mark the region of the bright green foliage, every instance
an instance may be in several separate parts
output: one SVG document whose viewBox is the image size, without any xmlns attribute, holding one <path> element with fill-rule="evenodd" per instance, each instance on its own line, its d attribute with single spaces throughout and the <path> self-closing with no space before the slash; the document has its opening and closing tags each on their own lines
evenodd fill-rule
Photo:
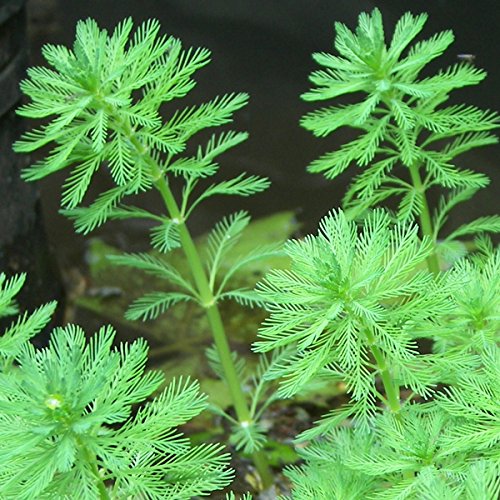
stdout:
<svg viewBox="0 0 500 500">
<path fill-rule="evenodd" d="M 293 483 L 292 500 L 336 500 L 364 498 L 373 490 L 375 481 L 372 477 L 346 467 L 343 461 L 343 454 L 354 445 L 362 450 L 368 450 L 371 442 L 368 434 L 358 434 L 354 435 L 350 432 L 345 430 L 338 430 L 335 434 L 335 440 L 330 439 L 316 442 L 304 449 L 298 451 L 301 457 L 306 461 L 306 465 L 299 467 L 293 466 L 286 469 L 286 474 Z"/>
<path fill-rule="evenodd" d="M 453 162 L 457 155 L 498 141 L 489 131 L 499 125 L 498 115 L 469 106 L 442 106 L 453 89 L 479 83 L 486 74 L 468 63 L 460 63 L 433 76 L 419 78 L 420 71 L 454 41 L 451 32 L 443 32 L 409 47 L 425 23 L 426 15 L 405 14 L 397 23 L 390 45 L 385 42 L 381 14 L 376 8 L 371 14 L 361 13 L 355 33 L 337 22 L 335 47 L 340 55 L 314 54 L 315 60 L 325 68 L 310 75 L 316 87 L 302 97 L 307 100 L 325 100 L 352 93 L 365 97 L 363 101 L 321 109 L 305 116 L 301 124 L 321 137 L 345 126 L 360 131 L 357 137 L 334 152 L 325 154 L 308 167 L 333 179 L 353 164 L 366 169 L 354 181 L 344 199 L 345 211 L 334 212 L 321 221 L 319 234 L 286 244 L 286 251 L 293 263 L 290 271 L 271 271 L 258 287 L 270 315 L 261 328 L 256 350 L 267 351 L 287 344 L 292 352 L 268 376 L 282 378 L 281 392 L 287 397 L 304 388 L 306 382 L 314 377 L 346 384 L 352 400 L 344 406 L 335 408 L 297 438 L 309 444 L 298 451 L 305 461 L 304 466 L 288 468 L 293 500 L 365 499 L 492 500 L 500 496 L 499 414 L 500 408 L 500 325 L 499 252 L 483 234 L 500 230 L 498 215 L 483 216 L 454 230 L 442 241 L 437 241 L 451 210 L 489 182 L 485 175 L 457 169 Z M 379 210 L 366 210 L 394 195 L 402 196 L 396 217 Z M 432 214 L 425 193 L 435 186 L 451 189 Z M 415 343 L 423 338 L 431 339 L 434 353 L 422 354 Z M 479 233 L 473 245 L 463 243 L 458 239 Z M 418 219 L 423 237 L 420 241 L 414 224 L 404 222 Z M 423 272 L 425 262 L 432 273 Z M 357 228 L 352 219 L 361 219 Z"/>
<path fill-rule="evenodd" d="M 1 272 L 0 277 L 0 317 L 3 317 L 15 314 L 19 312 L 17 304 L 15 302 L 14 297 L 18 294 L 24 283 L 26 276 L 23 274 L 16 276 L 8 280 L 5 274 Z"/>
<path fill-rule="evenodd" d="M 352 94 L 363 99 L 316 110 L 303 117 L 302 125 L 320 137 L 346 126 L 359 132 L 352 141 L 312 162 L 308 169 L 334 179 L 353 164 L 365 169 L 353 182 L 344 199 L 345 211 L 333 211 L 321 221 L 319 234 L 286 243 L 291 269 L 270 271 L 256 290 L 232 286 L 236 274 L 257 259 L 276 255 L 276 247 L 260 248 L 233 260 L 236 245 L 250 221 L 246 212 L 237 212 L 217 223 L 203 247 L 196 248 L 185 222 L 200 203 L 214 194 L 248 196 L 268 188 L 268 179 L 243 174 L 199 188 L 201 183 L 218 172 L 217 157 L 247 139 L 245 132 L 223 131 L 195 149 L 187 141 L 204 129 L 227 124 L 247 100 L 246 94 L 228 94 L 196 106 L 160 114 L 161 105 L 186 95 L 195 85 L 192 75 L 209 61 L 208 50 L 184 50 L 178 40 L 159 35 L 159 23 L 149 20 L 132 33 L 132 20 L 123 21 L 110 36 L 91 20 L 78 23 L 74 48 L 46 46 L 43 54 L 52 68 L 31 68 L 21 86 L 32 101 L 19 109 L 21 115 L 49 122 L 24 136 L 14 145 L 17 151 L 30 152 L 50 144 L 50 155 L 23 172 L 26 179 L 34 181 L 64 168 L 72 169 L 64 186 L 62 204 L 78 231 L 87 233 L 110 219 L 144 218 L 152 222 L 151 245 L 162 254 L 181 247 L 192 273 L 187 277 L 161 255 L 145 253 L 115 257 L 115 263 L 132 267 L 168 281 L 170 288 L 149 293 L 134 302 L 126 315 L 130 319 L 153 319 L 178 302 L 195 301 L 206 311 L 216 347 L 207 354 L 213 368 L 228 385 L 237 418 L 216 409 L 232 423 L 232 444 L 253 456 L 264 484 L 273 482 L 262 454 L 255 453 L 266 443 L 260 416 L 278 396 L 291 397 L 316 379 L 346 384 L 351 401 L 334 409 L 298 438 L 309 443 L 301 452 L 305 465 L 288 469 L 295 499 L 496 499 L 500 495 L 499 414 L 499 253 L 483 234 L 500 230 L 499 216 L 489 215 L 465 224 L 438 241 L 451 210 L 490 182 L 484 174 L 456 168 L 455 158 L 469 150 L 498 142 L 491 131 L 499 125 L 498 114 L 465 105 L 445 105 L 451 90 L 480 83 L 486 73 L 465 61 L 423 79 L 419 74 L 454 41 L 449 30 L 410 46 L 423 27 L 427 16 L 406 14 L 397 22 L 391 42 L 386 44 L 380 11 L 360 15 L 356 32 L 337 22 L 336 55 L 317 53 L 313 57 L 324 68 L 310 75 L 314 88 L 302 97 L 307 100 L 329 100 Z M 157 398 L 143 403 L 162 383 L 161 375 L 145 371 L 147 348 L 142 340 L 112 349 L 113 330 L 105 327 L 87 342 L 81 328 L 70 326 L 55 331 L 48 348 L 37 352 L 26 340 L 46 324 L 53 306 L 48 305 L 14 324 L 0 341 L 0 354 L 4 369 L 0 376 L 0 497 L 51 498 L 71 489 L 77 498 L 190 498 L 226 486 L 231 475 L 217 445 L 193 446 L 174 429 L 206 407 L 195 383 L 173 381 Z M 271 314 L 261 327 L 255 351 L 274 353 L 252 374 L 230 349 L 216 304 L 228 298 L 249 306 L 265 306 Z M 163 216 L 123 203 L 125 197 L 151 189 L 157 189 L 167 210 Z M 0 316 L 17 312 L 13 298 L 23 279 L 0 276 Z M 115 184 L 88 206 L 82 206 L 92 177 L 103 165 Z M 450 189 L 434 211 L 429 210 L 426 192 L 434 187 Z M 401 198 L 396 216 L 373 206 L 395 195 Z M 423 337 L 434 341 L 433 353 L 421 355 L 416 342 Z M 471 256 L 459 238 L 480 233 Z M 171 189 L 171 177 L 181 177 L 184 185 L 177 199 Z"/>
<path fill-rule="evenodd" d="M 251 307 L 264 305 L 262 301 L 253 289 L 247 287 L 231 288 L 231 280 L 239 273 L 244 272 L 246 266 L 250 266 L 254 263 L 263 260 L 282 255 L 281 242 L 253 247 L 250 251 L 235 253 L 234 247 L 244 238 L 244 232 L 250 222 L 250 218 L 245 211 L 240 211 L 222 219 L 209 234 L 207 247 L 204 257 L 209 278 L 209 285 L 215 301 L 232 299 L 242 305 Z M 231 252 L 235 257 L 229 266 L 226 261 Z"/>
<path fill-rule="evenodd" d="M 229 484 L 233 472 L 227 468 L 228 456 L 220 453 L 221 446 L 208 444 L 193 446 L 175 428 L 201 412 L 206 406 L 205 397 L 199 393 L 198 383 L 180 379 L 172 381 L 155 399 L 143 403 L 164 382 L 161 372 L 145 371 L 148 347 L 142 339 L 112 348 L 115 332 L 111 327 L 104 327 L 87 341 L 81 328 L 71 325 L 54 330 L 48 348 L 37 350 L 28 343 L 24 343 L 17 357 L 19 368 L 15 377 L 7 373 L 0 374 L 0 496 L 8 498 L 60 498 L 70 493 L 72 498 L 136 498 L 189 499 L 196 495 L 206 495 Z"/>
<path fill-rule="evenodd" d="M 151 245 L 162 253 L 186 244 L 186 235 L 181 243 L 179 228 L 201 201 L 215 195 L 248 196 L 266 189 L 270 183 L 267 179 L 243 174 L 211 185 L 196 194 L 198 183 L 218 171 L 217 157 L 246 139 L 247 133 L 228 131 L 212 135 L 205 146 L 199 145 L 194 156 L 182 156 L 188 140 L 201 130 L 225 124 L 231 121 L 233 113 L 246 104 L 246 94 L 228 94 L 203 104 L 182 109 L 162 120 L 160 105 L 185 95 L 196 85 L 191 75 L 209 62 L 209 50 L 184 50 L 177 39 L 158 35 L 160 27 L 158 21 L 149 21 L 141 25 L 131 37 L 133 23 L 129 18 L 117 26 L 112 35 L 99 29 L 94 20 L 78 22 L 75 44 L 72 51 L 60 46 L 44 46 L 43 54 L 53 69 L 30 68 L 21 88 L 33 101 L 17 110 L 22 116 L 51 119 L 49 124 L 26 134 L 14 145 L 18 152 L 31 152 L 47 144 L 55 145 L 45 160 L 30 167 L 23 175 L 29 180 L 39 179 L 65 167 L 73 169 L 63 189 L 62 206 L 68 208 L 63 212 L 74 219 L 77 232 L 87 233 L 110 219 L 145 218 L 155 223 L 151 230 Z M 250 220 L 246 213 L 238 212 L 216 225 L 210 238 L 207 271 L 212 303 L 228 297 L 247 305 L 261 304 L 251 289 L 226 289 L 227 281 L 246 264 L 275 254 L 276 247 L 257 250 L 245 255 L 223 276 L 219 275 L 222 260 Z M 191 277 L 183 277 L 171 266 L 155 258 L 141 254 L 119 257 L 115 262 L 147 271 L 169 281 L 177 290 L 170 292 L 150 292 L 133 304 L 127 315 L 129 319 L 153 319 L 179 301 L 194 300 L 206 307 L 205 295 Z M 168 216 L 160 216 L 138 207 L 122 205 L 123 197 L 154 187 L 159 190 L 167 206 Z M 80 207 L 94 174 L 102 166 L 107 167 L 116 186 L 100 195 L 89 207 Z M 173 176 L 182 176 L 184 181 L 179 208 L 168 190 L 168 179 Z"/>
<path fill-rule="evenodd" d="M 11 366 L 14 359 L 25 342 L 37 334 L 48 324 L 56 306 L 56 302 L 50 302 L 39 308 L 30 314 L 26 313 L 20 316 L 5 330 L 0 338 L 0 371 L 6 371 Z M 15 297 L 19 292 L 25 282 L 26 276 L 25 274 L 16 275 L 8 280 L 4 273 L 0 273 L 0 318 L 13 315 L 19 312 L 17 304 L 15 302 Z"/>
<path fill-rule="evenodd" d="M 497 215 L 484 216 L 464 224 L 447 235 L 443 240 L 439 241 L 438 238 L 441 232 L 451 210 L 459 204 L 470 200 L 479 189 L 475 187 L 470 187 L 466 188 L 452 190 L 448 196 L 442 196 L 432 218 L 432 235 L 429 234 L 438 245 L 437 250 L 445 262 L 451 263 L 463 256 L 467 253 L 464 245 L 458 238 L 469 237 L 478 233 L 480 240 L 484 238 L 484 233 L 500 233 L 500 217 Z"/>
<path fill-rule="evenodd" d="M 145 22 L 132 34 L 133 24 L 130 18 L 119 24 L 111 35 L 98 27 L 95 21 L 89 19 L 78 23 L 73 51 L 61 46 L 45 45 L 43 54 L 51 68 L 30 68 L 21 88 L 31 99 L 30 103 L 19 108 L 18 113 L 25 117 L 50 119 L 49 123 L 36 130 L 27 133 L 14 145 L 17 152 L 30 152 L 49 144 L 53 147 L 48 156 L 25 171 L 23 176 L 28 180 L 39 179 L 65 168 L 72 168 L 63 189 L 62 204 L 74 220 L 77 231 L 87 233 L 111 218 L 147 218 L 159 222 L 152 234 L 153 244 L 163 251 L 179 245 L 173 217 L 158 216 L 141 209 L 121 205 L 124 196 L 151 189 L 156 181 L 165 175 L 183 177 L 186 183 L 182 193 L 182 219 L 186 218 L 200 201 L 216 194 L 247 196 L 265 189 L 270 185 L 267 179 L 244 175 L 212 185 L 197 195 L 189 208 L 188 203 L 199 181 L 216 173 L 219 168 L 215 158 L 246 139 L 247 133 L 229 131 L 212 135 L 205 146 L 199 146 L 193 156 L 179 156 L 186 148 L 187 141 L 201 130 L 231 122 L 232 114 L 247 103 L 247 94 L 228 94 L 199 105 L 175 111 L 164 120 L 160 113 L 161 105 L 186 95 L 195 85 L 192 75 L 209 62 L 210 54 L 206 49 L 183 49 L 179 39 L 159 35 L 160 25 L 155 19 Z M 83 201 L 94 174 L 103 164 L 107 168 L 116 186 L 100 195 L 88 208 L 78 207 Z"/>
<path fill-rule="evenodd" d="M 434 238 L 437 239 L 439 233 L 447 219 L 450 210 L 462 202 L 467 201 L 479 190 L 476 188 L 463 188 L 465 189 L 455 190 L 447 197 L 442 197 L 440 201 L 434 217 Z M 464 224 L 450 233 L 444 240 L 444 244 L 448 244 L 452 243 L 460 237 L 472 235 L 478 233 L 482 233 L 489 232 L 496 233 L 500 232 L 500 217 L 495 215 L 481 217 L 468 223 Z"/>
<path fill-rule="evenodd" d="M 246 212 L 241 211 L 222 219 L 209 234 L 205 254 L 206 270 L 213 303 L 223 300 L 232 299 L 245 306 L 259 306 L 263 304 L 262 299 L 251 289 L 247 287 L 231 288 L 231 279 L 246 266 L 256 261 L 282 254 L 279 245 L 269 245 L 255 248 L 246 254 L 239 255 L 230 266 L 225 265 L 225 258 L 228 254 L 240 240 L 249 222 L 250 218 Z M 165 281 L 167 287 L 173 287 L 173 291 L 157 291 L 148 293 L 134 302 L 127 311 L 125 318 L 132 320 L 147 320 L 156 318 L 174 304 L 185 301 L 195 301 L 202 307 L 206 306 L 191 276 L 186 276 L 171 265 L 161 256 L 154 256 L 147 254 L 126 254 L 118 256 L 110 256 L 111 261 L 118 265 L 138 269 Z"/>
<path fill-rule="evenodd" d="M 20 88 L 32 101 L 18 109 L 19 115 L 49 121 L 39 129 L 25 133 L 14 147 L 17 152 L 32 152 L 46 145 L 52 148 L 47 157 L 24 171 L 25 180 L 38 180 L 64 168 L 72 169 L 63 187 L 62 201 L 63 213 L 73 219 L 76 231 L 86 234 L 111 219 L 143 218 L 154 223 L 150 233 L 152 246 L 161 253 L 182 247 L 192 276 L 184 277 L 168 263 L 146 254 L 121 256 L 115 262 L 143 270 L 169 280 L 174 290 L 149 292 L 133 304 L 127 314 L 128 319 L 154 319 L 178 302 L 194 300 L 206 310 L 214 339 L 223 359 L 231 396 L 240 420 L 248 420 L 245 396 L 235 374 L 225 333 L 217 306 L 219 300 L 231 298 L 247 305 L 261 304 L 252 290 L 227 288 L 228 279 L 246 263 L 275 254 L 276 248 L 253 252 L 243 256 L 223 278 L 219 273 L 221 260 L 248 223 L 249 217 L 241 212 L 222 221 L 214 229 L 209 242 L 208 270 L 204 266 L 186 224 L 194 209 L 207 198 L 218 195 L 249 196 L 267 189 L 270 183 L 267 178 L 242 174 L 201 187 L 202 182 L 217 173 L 219 156 L 246 140 L 247 132 L 226 131 L 212 134 L 205 143 L 196 147 L 190 141 L 198 132 L 230 123 L 234 113 L 247 104 L 248 96 L 243 93 L 226 94 L 201 104 L 172 110 L 170 102 L 187 95 L 195 85 L 194 73 L 209 62 L 210 54 L 206 49 L 183 49 L 180 40 L 159 34 L 160 26 L 156 20 L 146 21 L 133 32 L 132 19 L 126 19 L 116 27 L 112 34 L 100 29 L 94 20 L 78 21 L 73 49 L 48 45 L 43 48 L 43 55 L 51 68 L 30 68 Z M 125 198 L 154 188 L 160 196 L 167 213 L 159 215 L 136 206 L 124 205 Z M 101 167 L 106 168 L 115 186 L 101 193 L 87 206 L 83 206 L 92 178 Z M 174 177 L 182 177 L 183 185 L 179 195 L 174 195 L 170 184 Z M 160 109 L 164 103 L 170 104 L 166 111 Z M 269 476 L 262 466 L 259 474 Z"/>
<path fill-rule="evenodd" d="M 482 240 L 487 245 L 483 252 L 475 254 L 471 257 L 460 259 L 448 273 L 448 279 L 459 285 L 455 287 L 452 296 L 454 307 L 446 321 L 439 326 L 434 322 L 430 324 L 423 323 L 416 325 L 415 334 L 421 337 L 433 338 L 435 352 L 443 353 L 454 351 L 482 353 L 485 348 L 492 344 L 500 344 L 500 249 L 493 249 L 486 240 Z M 481 245 L 481 239 L 477 243 Z"/>
<path fill-rule="evenodd" d="M 481 358 L 482 363 L 481 367 L 473 371 L 460 372 L 457 384 L 447 389 L 444 395 L 439 395 L 439 405 L 451 415 L 458 419 L 458 424 L 448 433 L 446 441 L 446 449 L 467 453 L 472 453 L 478 450 L 495 463 L 500 466 L 500 350 L 497 343 L 484 346 Z"/>
<path fill-rule="evenodd" d="M 349 94 L 361 95 L 362 99 L 354 103 L 334 105 L 311 112 L 302 118 L 301 124 L 317 136 L 325 136 L 343 127 L 355 128 L 359 133 L 356 138 L 339 149 L 325 154 L 309 165 L 309 171 L 324 173 L 327 178 L 333 179 L 354 164 L 365 169 L 355 178 L 343 201 L 356 214 L 394 195 L 401 197 L 398 215 L 400 219 L 411 219 L 427 212 L 425 194 L 426 190 L 436 185 L 454 189 L 479 188 L 488 184 L 488 178 L 483 174 L 457 168 L 454 162 L 456 157 L 472 149 L 496 143 L 498 139 L 488 131 L 499 125 L 498 114 L 467 105 L 443 106 L 454 89 L 477 84 L 486 76 L 485 72 L 466 62 L 461 62 L 425 78 L 418 77 L 428 63 L 442 54 L 453 41 L 452 31 L 445 31 L 411 45 L 424 26 L 428 15 L 406 13 L 397 23 L 390 43 L 386 43 L 381 13 L 375 8 L 371 14 L 362 13 L 354 33 L 341 23 L 335 23 L 335 48 L 338 54 L 316 53 L 312 56 L 323 69 L 313 72 L 309 78 L 315 87 L 302 95 L 303 99 L 311 101 L 336 99 Z M 407 176 L 392 173 L 399 164 L 406 167 Z"/>
<path fill-rule="evenodd" d="M 333 212 L 321 221 L 318 235 L 287 243 L 285 250 L 292 262 L 290 270 L 275 270 L 270 272 L 258 286 L 259 293 L 268 304 L 270 316 L 263 324 L 259 332 L 259 341 L 255 343 L 255 351 L 267 351 L 283 346 L 293 345 L 296 349 L 271 372 L 270 376 L 283 378 L 279 394 L 290 396 L 301 390 L 306 383 L 326 370 L 331 377 L 345 380 L 354 402 L 335 416 L 340 422 L 350 414 L 366 415 L 374 410 L 376 394 L 375 375 L 387 369 L 403 384 L 420 394 L 427 394 L 429 385 L 433 382 L 434 370 L 430 359 L 422 360 L 405 327 L 405 323 L 439 317 L 452 307 L 444 280 L 436 280 L 427 270 L 418 270 L 431 250 L 429 240 L 419 240 L 417 227 L 401 223 L 393 226 L 387 213 L 377 209 L 365 221 L 359 234 L 355 223 L 348 221 L 343 211 Z"/>
<path fill-rule="evenodd" d="M 293 500 L 345 498 L 390 499 L 496 499 L 500 494 L 500 371 L 498 281 L 499 253 L 485 237 L 476 242 L 479 252 L 458 261 L 450 271 L 437 277 L 420 269 L 429 251 L 429 239 L 419 240 L 415 225 L 393 224 L 387 213 L 378 209 L 372 212 L 358 227 L 340 211 L 332 213 L 321 221 L 318 235 L 290 242 L 284 247 L 292 262 L 290 271 L 271 271 L 257 288 L 266 301 L 270 315 L 261 328 L 256 350 L 267 350 L 286 345 L 291 349 L 268 373 L 268 378 L 282 377 L 281 393 L 289 396 L 302 389 L 308 380 L 317 377 L 333 382 L 345 381 L 351 396 L 349 404 L 332 410 L 312 428 L 301 433 L 297 439 L 311 443 L 298 450 L 306 464 L 287 469 L 287 475 L 293 482 Z M 420 354 L 412 340 L 425 336 L 435 340 L 435 354 Z M 407 386 L 412 392 L 406 401 L 401 401 L 400 386 Z M 410 402 L 416 395 L 432 398 L 430 402 Z M 452 384 L 442 391 L 434 387 L 437 381 Z M 385 408 L 376 407 L 377 398 L 385 404 Z"/>
<path fill-rule="evenodd" d="M 117 265 L 124 265 L 138 269 L 155 276 L 164 279 L 181 291 L 171 292 L 152 292 L 145 295 L 136 301 L 128 310 L 125 317 L 132 320 L 139 319 L 154 319 L 168 308 L 177 303 L 183 301 L 188 301 L 199 297 L 188 278 L 183 277 L 179 271 L 164 260 L 150 255 L 142 253 L 143 254 L 128 254 L 116 256 L 110 256 L 110 260 Z"/>
<path fill-rule="evenodd" d="M 240 497 L 240 500 L 252 500 L 252 496 L 250 494 L 246 493 Z M 226 495 L 226 500 L 237 500 L 237 497 L 235 496 L 233 492 L 230 493 Z"/>
<path fill-rule="evenodd" d="M 306 461 L 306 465 L 300 468 L 294 467 L 287 470 L 287 474 L 294 483 L 293 500 L 362 499 L 419 499 L 432 500 L 445 499 L 490 500 L 498 497 L 500 490 L 498 462 L 483 459 L 481 452 L 470 453 L 449 446 L 449 436 L 461 432 L 456 419 L 434 405 L 410 405 L 398 417 L 387 413 L 379 415 L 373 420 L 370 433 L 355 429 L 338 429 L 325 440 L 312 444 L 300 453 Z"/>
<path fill-rule="evenodd" d="M 442 440 L 445 429 L 450 425 L 449 419 L 445 413 L 441 411 L 425 410 L 425 405 L 413 405 L 401 414 L 401 419 L 386 413 L 377 419 L 373 439 L 368 450 L 354 446 L 350 446 L 346 460 L 347 466 L 372 477 L 382 477 L 390 482 L 393 498 L 397 493 L 406 496 L 417 490 L 422 491 L 442 481 L 442 476 L 451 478 L 460 471 L 455 468 L 462 466 L 462 462 L 450 459 L 448 450 L 442 446 Z"/>
</svg>

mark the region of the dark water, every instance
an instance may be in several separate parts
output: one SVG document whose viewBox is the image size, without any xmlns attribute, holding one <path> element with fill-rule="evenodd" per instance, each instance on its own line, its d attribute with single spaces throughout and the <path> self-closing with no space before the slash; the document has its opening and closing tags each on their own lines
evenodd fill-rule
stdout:
<svg viewBox="0 0 500 500">
<path fill-rule="evenodd" d="M 452 28 L 456 37 L 455 44 L 438 61 L 435 68 L 454 63 L 459 52 L 476 54 L 476 64 L 489 72 L 489 78 L 479 87 L 474 87 L 455 93 L 458 99 L 483 107 L 498 108 L 500 83 L 498 58 L 500 10 L 496 1 L 459 2 L 447 0 L 429 2 L 392 0 L 380 2 L 359 1 L 225 0 L 198 1 L 190 0 L 97 0 L 76 1 L 54 0 L 31 0 L 32 61 L 36 64 L 42 63 L 39 53 L 42 42 L 72 44 L 76 20 L 93 16 L 101 26 L 111 28 L 125 16 L 132 16 L 136 22 L 153 17 L 159 19 L 165 32 L 181 38 L 186 46 L 205 46 L 211 50 L 213 62 L 197 74 L 198 85 L 190 97 L 179 105 L 207 100 L 223 92 L 246 91 L 251 95 L 250 104 L 236 115 L 235 128 L 250 131 L 250 139 L 222 159 L 221 172 L 228 176 L 244 171 L 270 177 L 273 183 L 269 191 L 251 199 L 225 198 L 207 202 L 191 221 L 194 232 L 201 232 L 222 215 L 240 208 L 249 209 L 256 217 L 284 209 L 298 209 L 307 227 L 313 228 L 320 217 L 339 203 L 352 172 L 333 182 L 305 172 L 306 165 L 317 156 L 342 144 L 342 132 L 329 139 L 316 139 L 298 125 L 299 117 L 313 107 L 298 98 L 308 88 L 307 75 L 315 66 L 309 55 L 314 51 L 331 51 L 333 39 L 333 21 L 341 21 L 354 28 L 359 12 L 379 6 L 387 27 L 392 26 L 404 11 L 429 12 L 429 19 L 422 35 L 429 36 L 437 31 Z M 75 237 L 70 225 L 57 214 L 62 175 L 41 183 L 48 232 L 63 261 L 68 261 L 81 252 L 83 239 Z M 498 148 L 492 147 L 463 158 L 462 165 L 485 172 L 493 178 L 493 184 L 450 221 L 451 225 L 458 223 L 463 214 L 467 219 L 497 211 L 499 170 Z M 145 247 L 145 228 L 139 224 L 106 227 L 98 232 L 109 241 L 128 249 Z M 159 205 L 159 199 L 153 195 L 144 201 L 150 207 Z M 108 181 L 103 177 L 100 182 L 105 186 Z"/>
</svg>

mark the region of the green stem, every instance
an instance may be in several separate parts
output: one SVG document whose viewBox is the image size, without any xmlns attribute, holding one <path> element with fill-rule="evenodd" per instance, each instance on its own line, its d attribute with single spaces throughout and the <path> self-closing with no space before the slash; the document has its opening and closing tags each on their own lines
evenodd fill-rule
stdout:
<svg viewBox="0 0 500 500">
<path fill-rule="evenodd" d="M 112 500 L 102 478 L 99 473 L 99 470 L 95 454 L 90 452 L 90 451 L 84 444 L 80 442 L 80 448 L 83 454 L 85 461 L 90 464 L 91 468 L 96 480 L 96 484 L 99 492 L 100 500 Z"/>
<path fill-rule="evenodd" d="M 211 289 L 197 249 L 184 220 L 166 179 L 157 165 L 151 162 L 153 174 L 157 179 L 154 184 L 160 193 L 171 218 L 176 221 L 182 247 L 186 257 L 193 277 L 212 332 L 214 341 L 218 352 L 231 397 L 239 422 L 250 422 L 252 418 L 239 379 L 232 357 L 231 352 L 219 310 Z M 273 482 L 272 475 L 263 452 L 255 452 L 252 458 L 261 478 L 264 488 L 269 487 Z"/>
<path fill-rule="evenodd" d="M 384 388 L 386 397 L 386 402 L 389 408 L 398 420 L 401 418 L 400 412 L 401 408 L 399 386 L 392 376 L 383 353 L 375 344 L 376 340 L 374 335 L 368 330 L 366 330 L 365 334 L 368 340 L 369 346 L 379 371 Z M 402 476 L 406 479 L 411 479 L 414 475 L 412 471 L 405 471 Z"/>
<path fill-rule="evenodd" d="M 226 378 L 238 418 L 242 420 L 250 420 L 250 414 L 246 404 L 246 399 L 242 391 L 236 371 L 220 314 L 211 290 L 199 255 L 193 240 L 186 225 L 182 219 L 181 214 L 166 180 L 160 173 L 158 168 L 159 179 L 154 183 L 162 197 L 171 218 L 176 221 L 181 243 L 197 288 L 199 293 L 202 304 L 205 309 Z"/>
<path fill-rule="evenodd" d="M 135 137 L 132 129 L 128 123 L 121 121 L 117 125 L 135 148 L 140 155 L 144 157 L 151 171 L 151 175 L 155 180 L 154 185 L 161 195 L 166 208 L 171 219 L 176 222 L 180 238 L 182 248 L 186 257 L 203 306 L 205 310 L 222 366 L 225 378 L 228 385 L 231 398 L 239 422 L 250 422 L 252 418 L 237 373 L 231 354 L 230 348 L 217 304 L 209 284 L 200 256 L 192 238 L 165 176 L 158 164 L 148 153 L 147 148 Z M 265 456 L 262 452 L 256 452 L 251 455 L 256 468 L 260 476 L 264 490 L 273 484 L 273 478 Z"/>
<path fill-rule="evenodd" d="M 430 213 L 424 186 L 423 185 L 419 171 L 419 167 L 415 163 L 409 166 L 410 173 L 414 188 L 422 194 L 422 209 L 419 216 L 420 223 L 422 234 L 430 238 L 434 246 L 434 250 L 427 258 L 427 262 L 428 268 L 432 273 L 437 274 L 440 272 L 439 262 L 435 250 L 435 246 L 434 235 Z"/>
<path fill-rule="evenodd" d="M 393 378 L 391 374 L 385 358 L 381 350 L 375 344 L 376 340 L 373 334 L 368 329 L 365 332 L 372 353 L 379 371 L 384 388 L 388 406 L 393 413 L 398 414 L 401 408 L 400 399 L 399 386 Z"/>
</svg>

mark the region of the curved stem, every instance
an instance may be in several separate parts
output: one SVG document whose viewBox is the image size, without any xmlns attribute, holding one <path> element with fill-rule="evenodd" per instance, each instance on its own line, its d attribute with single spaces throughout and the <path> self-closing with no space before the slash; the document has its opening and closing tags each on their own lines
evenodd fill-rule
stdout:
<svg viewBox="0 0 500 500">
<path fill-rule="evenodd" d="M 191 272 L 197 288 L 210 325 L 232 398 L 239 420 L 250 420 L 250 414 L 246 404 L 246 400 L 240 386 L 235 366 L 232 360 L 230 349 L 225 333 L 223 324 L 211 290 L 199 255 L 193 240 L 185 223 L 181 218 L 180 211 L 165 178 L 161 176 L 154 184 L 160 193 L 171 218 L 176 221 L 182 247 L 186 256 Z"/>
<path fill-rule="evenodd" d="M 427 258 L 428 269 L 434 274 L 438 274 L 440 270 L 439 262 L 435 250 L 434 232 L 433 230 L 427 198 L 425 193 L 425 189 L 422 182 L 418 167 L 415 163 L 409 166 L 410 173 L 414 188 L 422 194 L 422 209 L 419 217 L 422 234 L 429 237 L 433 241 L 434 249 L 432 253 Z"/>
<path fill-rule="evenodd" d="M 239 422 L 247 422 L 252 419 L 231 354 L 231 352 L 219 310 L 211 289 L 197 249 L 184 220 L 166 179 L 157 164 L 151 162 L 152 173 L 157 179 L 154 184 L 160 193 L 171 218 L 176 221 L 182 247 L 186 257 L 195 283 L 205 310 L 222 366 L 236 414 Z M 260 475 L 264 488 L 271 486 L 273 479 L 266 458 L 262 452 L 257 452 L 252 455 L 254 463 Z"/>
</svg>

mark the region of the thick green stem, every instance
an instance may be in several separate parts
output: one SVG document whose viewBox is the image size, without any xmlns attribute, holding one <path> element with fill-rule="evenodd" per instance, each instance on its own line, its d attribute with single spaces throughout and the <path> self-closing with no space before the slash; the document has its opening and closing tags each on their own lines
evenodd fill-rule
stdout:
<svg viewBox="0 0 500 500">
<path fill-rule="evenodd" d="M 399 386 L 393 378 L 391 374 L 383 353 L 375 344 L 376 340 L 373 334 L 368 329 L 365 333 L 369 343 L 372 354 L 374 358 L 381 377 L 385 392 L 387 404 L 393 413 L 398 414 L 401 408 L 400 399 Z"/>
<path fill-rule="evenodd" d="M 435 274 L 438 274 L 440 270 L 439 262 L 435 250 L 435 244 L 432 223 L 429 208 L 425 191 L 420 175 L 418 166 L 414 164 L 409 167 L 410 173 L 414 188 L 422 194 L 422 209 L 419 217 L 422 234 L 429 237 L 433 241 L 434 249 L 427 259 L 427 264 L 430 271 Z"/>
<path fill-rule="evenodd" d="M 250 422 L 251 416 L 231 354 L 230 348 L 217 304 L 211 289 L 197 249 L 184 220 L 166 179 L 162 174 L 158 166 L 152 164 L 153 174 L 158 177 L 154 184 L 160 193 L 171 218 L 176 221 L 182 247 L 185 254 L 203 306 L 204 306 L 224 373 L 239 422 Z M 273 478 L 265 457 L 262 452 L 253 453 L 253 460 L 261 478 L 264 488 L 269 487 L 273 482 Z"/>
</svg>

